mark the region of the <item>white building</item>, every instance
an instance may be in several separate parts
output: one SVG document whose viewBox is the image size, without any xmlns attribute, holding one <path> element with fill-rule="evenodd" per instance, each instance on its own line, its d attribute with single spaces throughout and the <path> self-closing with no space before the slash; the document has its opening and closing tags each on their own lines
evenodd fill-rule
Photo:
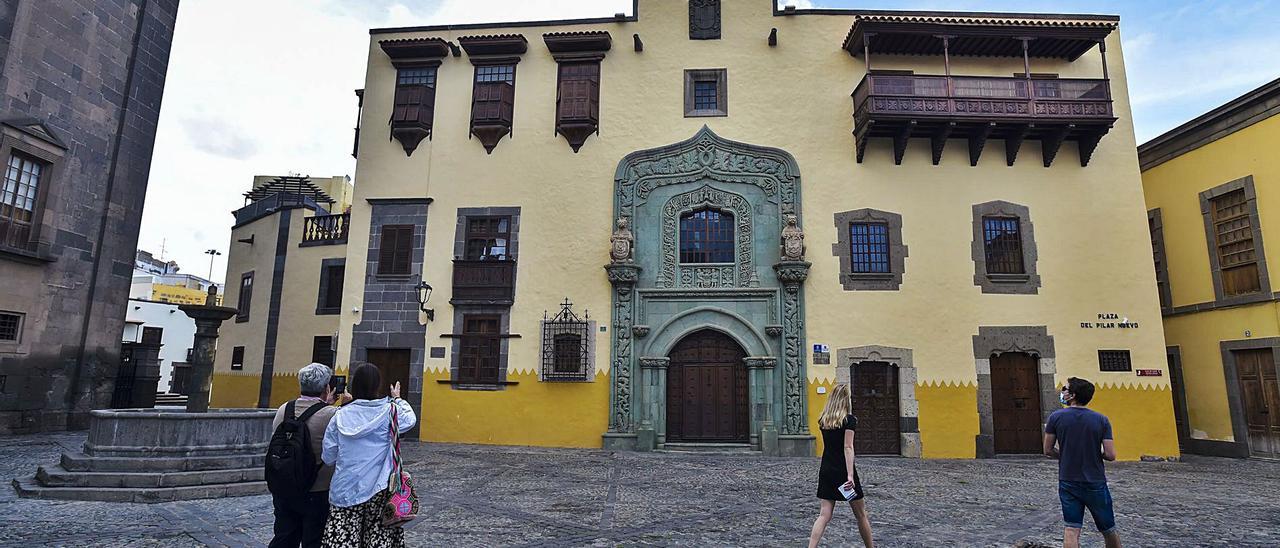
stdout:
<svg viewBox="0 0 1280 548">
<path fill-rule="evenodd" d="M 195 327 L 194 321 L 179 309 L 177 304 L 157 302 L 139 298 L 130 298 L 126 317 L 126 323 L 122 338 L 123 342 L 141 343 L 145 340 L 159 340 L 162 345 L 159 355 L 161 362 L 160 379 L 156 391 L 166 393 L 170 391 L 170 384 L 174 363 L 186 363 L 188 350 L 193 346 Z"/>
</svg>

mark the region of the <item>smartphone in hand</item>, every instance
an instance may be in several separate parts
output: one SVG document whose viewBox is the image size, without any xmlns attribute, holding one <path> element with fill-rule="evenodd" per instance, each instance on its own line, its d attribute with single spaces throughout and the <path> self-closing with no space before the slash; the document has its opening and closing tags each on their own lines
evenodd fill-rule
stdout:
<svg viewBox="0 0 1280 548">
<path fill-rule="evenodd" d="M 345 392 L 347 383 L 346 376 L 344 375 L 332 375 L 329 385 L 333 389 L 335 398 Z"/>
</svg>

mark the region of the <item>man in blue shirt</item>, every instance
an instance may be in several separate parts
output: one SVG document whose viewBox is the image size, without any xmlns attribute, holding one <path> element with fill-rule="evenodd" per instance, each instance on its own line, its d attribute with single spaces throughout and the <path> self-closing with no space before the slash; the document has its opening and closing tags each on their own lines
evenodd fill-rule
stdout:
<svg viewBox="0 0 1280 548">
<path fill-rule="evenodd" d="M 1106 483 L 1103 461 L 1115 461 L 1116 455 L 1111 426 L 1108 417 L 1086 408 L 1095 393 L 1095 386 L 1087 380 L 1071 377 L 1060 394 L 1060 402 L 1068 407 L 1053 412 L 1046 423 L 1043 447 L 1045 455 L 1059 460 L 1059 493 L 1065 525 L 1064 548 L 1079 548 L 1084 509 L 1088 509 L 1098 530 L 1104 535 L 1106 548 L 1119 548 L 1121 544 L 1116 528 L 1111 496 Z"/>
</svg>

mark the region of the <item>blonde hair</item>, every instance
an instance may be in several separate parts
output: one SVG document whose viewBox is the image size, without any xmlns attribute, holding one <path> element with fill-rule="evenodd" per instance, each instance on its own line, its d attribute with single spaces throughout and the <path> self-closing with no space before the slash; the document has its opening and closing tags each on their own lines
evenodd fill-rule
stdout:
<svg viewBox="0 0 1280 548">
<path fill-rule="evenodd" d="M 848 384 L 837 384 L 832 390 L 818 421 L 820 428 L 829 430 L 841 428 L 852 409 L 851 404 L 851 392 Z"/>
</svg>

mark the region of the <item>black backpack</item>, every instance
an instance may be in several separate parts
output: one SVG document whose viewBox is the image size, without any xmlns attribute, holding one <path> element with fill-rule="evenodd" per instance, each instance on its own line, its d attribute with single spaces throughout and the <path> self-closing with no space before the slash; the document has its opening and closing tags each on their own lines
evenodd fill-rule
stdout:
<svg viewBox="0 0 1280 548">
<path fill-rule="evenodd" d="M 313 485 L 317 477 L 320 465 L 312 449 L 309 429 L 306 424 L 306 420 L 328 404 L 317 403 L 295 418 L 295 400 L 287 404 L 282 421 L 275 431 L 269 443 L 265 465 L 265 478 L 270 492 L 276 496 L 294 496 L 306 494 Z"/>
</svg>

